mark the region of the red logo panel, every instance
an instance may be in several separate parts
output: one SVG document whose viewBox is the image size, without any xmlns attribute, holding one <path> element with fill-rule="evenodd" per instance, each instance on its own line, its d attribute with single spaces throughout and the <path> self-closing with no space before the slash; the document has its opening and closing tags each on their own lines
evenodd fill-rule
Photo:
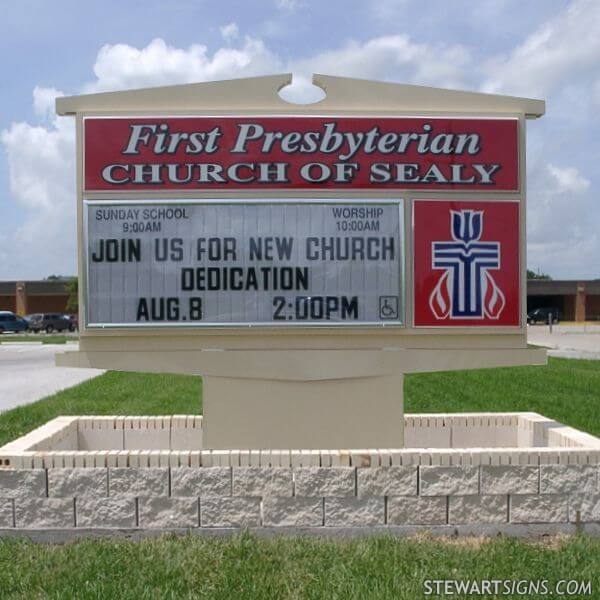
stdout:
<svg viewBox="0 0 600 600">
<path fill-rule="evenodd" d="M 413 210 L 414 260 L 414 326 L 520 326 L 519 203 L 512 202 L 449 201 L 415 200 Z"/>
</svg>

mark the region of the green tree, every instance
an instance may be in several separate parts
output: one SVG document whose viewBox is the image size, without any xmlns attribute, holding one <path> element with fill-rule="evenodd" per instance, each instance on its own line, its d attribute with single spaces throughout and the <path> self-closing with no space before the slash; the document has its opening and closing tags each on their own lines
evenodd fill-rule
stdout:
<svg viewBox="0 0 600 600">
<path fill-rule="evenodd" d="M 552 280 L 552 278 L 549 274 L 543 273 L 540 271 L 536 272 L 532 270 L 528 269 L 527 270 L 527 279 L 549 280 Z"/>
<path fill-rule="evenodd" d="M 78 277 L 73 277 L 67 282 L 66 288 L 69 294 L 66 307 L 66 311 L 70 313 L 78 313 Z"/>
</svg>

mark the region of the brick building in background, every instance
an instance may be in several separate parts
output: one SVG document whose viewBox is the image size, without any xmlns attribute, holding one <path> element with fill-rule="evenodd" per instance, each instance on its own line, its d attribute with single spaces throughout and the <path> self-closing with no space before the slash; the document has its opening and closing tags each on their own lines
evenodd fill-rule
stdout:
<svg viewBox="0 0 600 600">
<path fill-rule="evenodd" d="M 600 280 L 577 281 L 573 280 L 547 280 L 536 279 L 528 280 L 527 295 L 527 304 L 528 311 L 535 308 L 551 307 L 561 309 L 564 321 L 574 321 L 579 322 L 600 320 Z"/>
<path fill-rule="evenodd" d="M 63 278 L 56 280 L 26 281 L 8 281 L 0 282 L 0 310 L 8 310 L 20 315 L 50 312 L 65 313 L 69 295 L 67 287 L 69 281 Z"/>
</svg>

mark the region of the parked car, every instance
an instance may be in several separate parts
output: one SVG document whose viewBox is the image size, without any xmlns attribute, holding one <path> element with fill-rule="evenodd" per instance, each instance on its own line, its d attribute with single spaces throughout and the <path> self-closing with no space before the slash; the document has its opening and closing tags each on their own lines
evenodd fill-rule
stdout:
<svg viewBox="0 0 600 600">
<path fill-rule="evenodd" d="M 67 316 L 71 322 L 71 326 L 70 331 L 73 331 L 78 330 L 78 314 L 69 314 Z"/>
<path fill-rule="evenodd" d="M 555 307 L 540 307 L 542 308 L 537 308 L 530 311 L 527 316 L 527 322 L 531 325 L 538 323 L 549 323 L 550 319 L 550 315 L 552 315 L 552 323 L 555 324 L 559 323 L 562 318 L 562 311 Z"/>
<path fill-rule="evenodd" d="M 72 323 L 68 315 L 57 313 L 44 313 L 42 314 L 33 315 L 29 324 L 29 329 L 36 333 L 43 331 L 48 333 L 66 331 L 74 331 L 75 328 Z"/>
<path fill-rule="evenodd" d="M 25 322 L 27 323 L 28 329 L 29 331 L 29 326 L 32 319 L 38 316 L 37 314 L 28 314 L 30 315 L 25 315 L 22 317 Z"/>
<path fill-rule="evenodd" d="M 7 332 L 12 332 L 17 333 L 25 331 L 29 328 L 25 320 L 19 317 L 12 312 L 8 311 L 0 311 L 0 334 Z"/>
</svg>

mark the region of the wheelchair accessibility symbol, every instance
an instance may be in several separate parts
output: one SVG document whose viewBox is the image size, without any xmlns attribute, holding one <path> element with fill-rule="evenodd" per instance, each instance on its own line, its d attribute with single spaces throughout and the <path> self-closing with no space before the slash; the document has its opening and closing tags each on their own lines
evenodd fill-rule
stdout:
<svg viewBox="0 0 600 600">
<path fill-rule="evenodd" d="M 379 296 L 379 309 L 380 319 L 385 320 L 390 320 L 398 318 L 398 296 Z"/>
</svg>

